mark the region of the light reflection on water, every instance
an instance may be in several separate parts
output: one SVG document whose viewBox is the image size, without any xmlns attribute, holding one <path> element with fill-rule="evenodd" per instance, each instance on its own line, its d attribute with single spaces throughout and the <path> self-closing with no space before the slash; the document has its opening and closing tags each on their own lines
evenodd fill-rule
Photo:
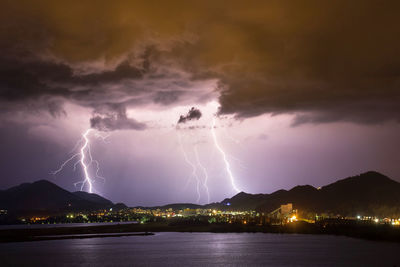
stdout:
<svg viewBox="0 0 400 267">
<path fill-rule="evenodd" d="M 13 265 L 70 266 L 82 265 L 91 266 L 203 266 L 211 265 L 230 266 L 372 266 L 400 266 L 400 244 L 394 243 L 369 241 L 337 236 L 333 236 L 289 234 L 235 233 L 222 234 L 208 233 L 158 233 L 153 236 L 136 236 L 61 240 L 0 244 L 1 266 Z"/>
</svg>

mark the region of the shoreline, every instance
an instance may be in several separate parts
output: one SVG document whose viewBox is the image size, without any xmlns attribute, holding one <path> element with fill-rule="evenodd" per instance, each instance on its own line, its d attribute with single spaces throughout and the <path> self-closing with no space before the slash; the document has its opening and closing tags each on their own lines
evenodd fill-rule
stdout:
<svg viewBox="0 0 400 267">
<path fill-rule="evenodd" d="M 156 232 L 195 232 L 200 233 L 204 232 L 213 233 L 270 233 L 293 234 L 304 234 L 327 235 L 346 236 L 356 238 L 378 241 L 400 242 L 400 228 L 396 228 L 384 225 L 320 225 L 300 222 L 283 225 L 264 226 L 252 225 L 230 224 L 187 225 L 170 225 L 166 223 L 126 224 L 105 225 L 70 227 L 41 228 L 0 230 L 0 243 L 52 240 L 67 239 L 77 239 L 101 237 L 141 236 L 152 235 Z"/>
</svg>

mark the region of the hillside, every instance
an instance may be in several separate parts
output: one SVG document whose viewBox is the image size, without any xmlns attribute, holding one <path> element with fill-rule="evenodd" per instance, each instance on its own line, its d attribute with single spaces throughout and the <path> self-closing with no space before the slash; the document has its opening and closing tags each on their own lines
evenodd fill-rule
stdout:
<svg viewBox="0 0 400 267">
<path fill-rule="evenodd" d="M 72 193 L 46 180 L 41 180 L 31 183 L 25 183 L 0 192 L 0 209 L 7 209 L 9 214 L 28 214 L 32 213 L 39 214 L 44 214 L 71 211 L 75 211 L 92 210 L 112 207 L 114 204 L 110 201 L 102 197 L 95 194 L 91 194 L 84 192 L 76 192 Z"/>
<path fill-rule="evenodd" d="M 249 194 L 242 192 L 231 198 L 223 200 L 222 202 L 209 205 L 208 206 L 241 210 L 256 210 L 265 212 L 269 212 L 277 208 L 282 204 L 293 203 L 295 208 L 303 211 L 323 213 L 321 212 L 345 215 L 355 215 L 361 213 L 368 214 L 383 215 L 396 214 L 400 212 L 400 183 L 397 182 L 377 172 L 371 171 L 360 175 L 346 178 L 318 189 L 309 185 L 297 186 L 289 190 L 280 190 L 270 194 Z"/>
<path fill-rule="evenodd" d="M 96 203 L 107 206 L 108 205 L 113 205 L 113 203 L 109 200 L 102 197 L 98 195 L 93 193 L 89 193 L 84 191 L 77 191 L 72 193 L 82 199 L 95 203 Z"/>
</svg>

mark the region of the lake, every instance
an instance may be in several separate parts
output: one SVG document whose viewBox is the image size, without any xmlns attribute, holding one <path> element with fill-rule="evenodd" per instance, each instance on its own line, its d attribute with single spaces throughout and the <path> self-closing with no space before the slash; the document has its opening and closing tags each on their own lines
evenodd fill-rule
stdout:
<svg viewBox="0 0 400 267">
<path fill-rule="evenodd" d="M 7 266 L 12 265 L 19 266 L 23 265 L 58 266 L 75 266 L 79 265 L 90 266 L 207 266 L 211 265 L 218 266 L 396 266 L 400 266 L 400 244 L 394 243 L 370 241 L 339 236 L 290 234 L 236 233 L 170 233 L 166 232 L 148 236 L 112 237 L 103 238 L 75 239 L 0 244 L 0 266 Z"/>
</svg>

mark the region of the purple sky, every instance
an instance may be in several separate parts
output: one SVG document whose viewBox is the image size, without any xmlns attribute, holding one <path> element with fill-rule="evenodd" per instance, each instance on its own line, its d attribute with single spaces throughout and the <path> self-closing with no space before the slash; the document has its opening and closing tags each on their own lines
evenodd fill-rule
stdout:
<svg viewBox="0 0 400 267">
<path fill-rule="evenodd" d="M 299 184 L 323 185 L 370 170 L 376 170 L 400 182 L 400 104 L 400 33 L 397 1 L 336 1 L 332 3 L 317 1 L 291 1 L 290 5 L 281 1 L 231 1 L 228 5 L 222 1 L 162 1 L 151 3 L 137 3 L 98 1 L 79 3 L 44 1 L 28 1 L 23 4 L 7 0 L 0 12 L 0 136 L 2 141 L 0 159 L 0 190 L 25 182 L 47 179 L 71 191 L 81 189 L 76 183 L 84 179 L 82 165 L 74 165 L 80 158 L 80 154 L 55 175 L 50 174 L 84 145 L 82 134 L 92 127 L 88 138 L 94 162 L 89 166 L 89 152 L 85 150 L 86 164 L 95 192 L 112 200 L 130 205 L 157 205 L 178 202 L 206 203 L 234 196 L 236 189 L 251 193 L 269 193 L 282 188 L 289 189 Z M 96 177 L 97 161 L 99 165 L 98 175 L 105 178 Z M 82 189 L 89 190 L 87 182 Z"/>
</svg>

